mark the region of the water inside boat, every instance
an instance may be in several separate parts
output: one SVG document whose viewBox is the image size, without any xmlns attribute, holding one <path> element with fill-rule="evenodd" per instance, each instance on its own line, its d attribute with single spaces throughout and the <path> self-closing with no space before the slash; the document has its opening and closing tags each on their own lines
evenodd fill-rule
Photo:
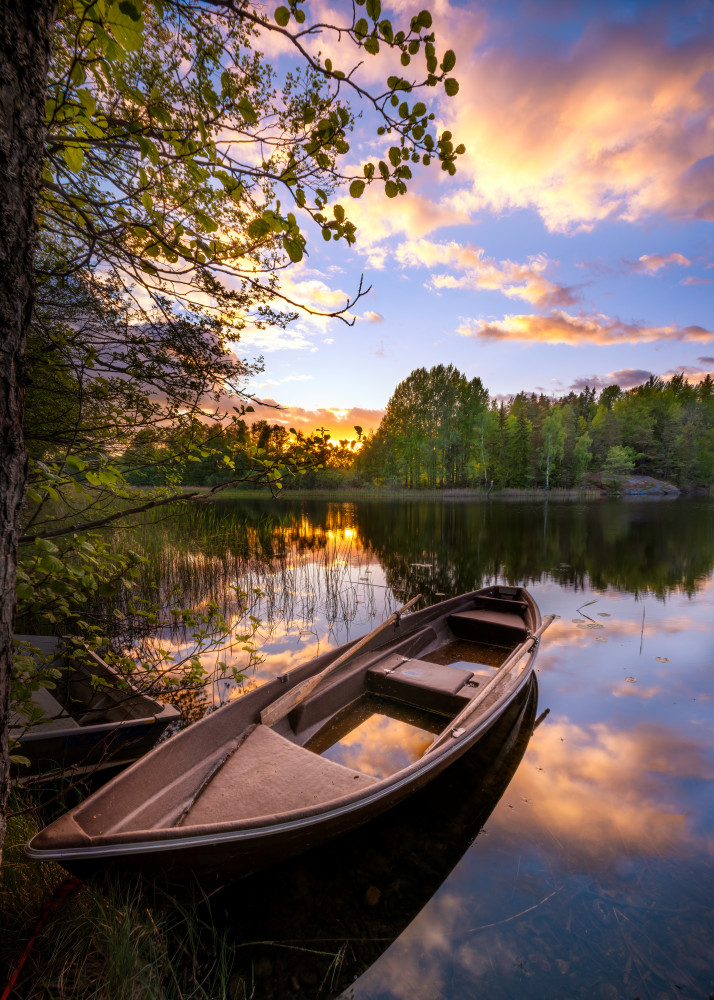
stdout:
<svg viewBox="0 0 714 1000">
<path fill-rule="evenodd" d="M 405 705 L 388 698 L 365 694 L 342 710 L 324 727 L 307 742 L 306 748 L 334 762 L 378 778 L 386 777 L 419 759 L 432 742 L 434 736 L 444 728 L 444 717 L 425 710 Z"/>
<path fill-rule="evenodd" d="M 395 773 L 421 758 L 446 723 L 444 714 L 400 702 L 396 699 L 368 692 L 343 708 L 305 744 L 305 748 L 334 762 L 377 778 L 383 778 Z M 513 648 L 455 639 L 419 657 L 422 662 L 448 666 L 467 671 L 471 677 L 468 684 L 475 688 L 489 680 L 511 652 Z"/>
</svg>

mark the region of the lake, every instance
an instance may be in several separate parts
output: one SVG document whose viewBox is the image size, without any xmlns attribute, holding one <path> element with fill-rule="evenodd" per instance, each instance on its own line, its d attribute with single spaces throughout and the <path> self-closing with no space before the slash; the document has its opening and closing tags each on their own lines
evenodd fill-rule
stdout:
<svg viewBox="0 0 714 1000">
<path fill-rule="evenodd" d="M 187 604 L 215 599 L 231 614 L 233 585 L 260 590 L 251 610 L 260 620 L 257 664 L 239 645 L 222 658 L 246 676 L 241 684 L 217 669 L 204 696 L 184 699 L 189 719 L 326 648 L 366 632 L 417 592 L 427 604 L 492 583 L 524 584 L 545 613 L 560 616 L 544 635 L 537 663 L 537 684 L 478 749 L 431 787 L 379 822 L 264 875 L 234 883 L 212 900 L 213 933 L 226 934 L 234 945 L 234 997 L 348 997 L 354 1000 L 461 1000 L 465 998 L 630 998 L 709 997 L 714 984 L 714 499 L 683 498 L 665 501 L 307 501 L 217 501 L 181 518 L 151 525 L 131 541 L 151 559 L 143 584 L 146 594 L 181 588 Z"/>
</svg>

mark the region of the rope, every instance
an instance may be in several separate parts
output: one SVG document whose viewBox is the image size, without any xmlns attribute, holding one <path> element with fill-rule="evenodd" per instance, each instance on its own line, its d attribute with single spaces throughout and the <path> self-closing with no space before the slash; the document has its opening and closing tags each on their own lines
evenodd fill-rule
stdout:
<svg viewBox="0 0 714 1000">
<path fill-rule="evenodd" d="M 80 889 L 83 884 L 82 880 L 76 877 L 69 877 L 60 885 L 47 903 L 42 907 L 38 920 L 21 956 L 18 963 L 1 995 L 0 1000 L 8 1000 L 9 996 L 38 936 L 51 913 L 60 906 L 63 902 Z"/>
</svg>

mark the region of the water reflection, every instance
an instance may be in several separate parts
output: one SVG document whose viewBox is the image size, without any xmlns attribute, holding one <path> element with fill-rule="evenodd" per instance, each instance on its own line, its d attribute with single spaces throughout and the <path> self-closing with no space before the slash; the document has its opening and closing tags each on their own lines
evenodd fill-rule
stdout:
<svg viewBox="0 0 714 1000">
<path fill-rule="evenodd" d="M 240 631 L 232 588 L 237 584 L 249 592 L 261 591 L 250 609 L 263 621 L 258 638 L 264 660 L 250 675 L 252 683 L 281 672 L 330 645 L 364 633 L 405 598 L 420 592 L 428 603 L 493 582 L 555 585 L 555 592 L 625 594 L 663 599 L 674 594 L 692 595 L 709 587 L 714 560 L 714 504 L 706 500 L 680 501 L 663 505 L 607 502 L 591 503 L 438 503 L 433 501 L 337 503 L 302 501 L 284 502 L 219 502 L 148 526 L 131 544 L 149 556 L 149 567 L 139 586 L 139 597 L 168 601 L 170 593 L 180 592 L 185 603 L 196 606 L 215 599 Z M 652 623 L 614 616 L 613 621 L 595 617 L 597 635 L 567 633 L 569 645 L 618 641 L 626 631 L 652 637 Z M 242 669 L 248 661 L 239 643 L 225 658 L 229 666 Z M 179 631 L 163 638 L 177 654 L 187 647 Z M 686 618 L 668 623 L 668 629 L 684 631 L 692 626 Z M 217 705 L 227 694 L 216 689 L 211 693 Z"/>
<path fill-rule="evenodd" d="M 232 581 L 260 587 L 264 594 L 254 610 L 262 619 L 263 660 L 246 680 L 249 686 L 345 639 L 365 633 L 404 597 L 421 591 L 429 603 L 494 581 L 528 585 L 543 612 L 561 615 L 542 641 L 537 670 L 548 718 L 536 731 L 515 777 L 475 843 L 428 903 L 456 857 L 439 831 L 454 804 L 460 809 L 471 779 L 449 785 L 451 802 L 413 814 L 391 841 L 397 861 L 384 862 L 375 837 L 355 834 L 355 853 L 375 862 L 374 875 L 350 876 L 354 863 L 339 869 L 340 849 L 308 862 L 284 866 L 269 892 L 252 883 L 261 900 L 255 910 L 241 888 L 233 890 L 247 917 L 235 913 L 235 941 L 274 940 L 281 945 L 235 952 L 242 972 L 254 975 L 255 997 L 332 995 L 342 988 L 355 1000 L 498 998 L 620 998 L 705 997 L 714 991 L 714 619 L 714 501 L 683 499 L 664 504 L 362 502 L 348 505 L 298 501 L 283 505 L 223 503 L 169 526 L 154 526 L 140 541 L 153 564 L 142 585 L 148 597 L 180 585 L 188 600 L 229 600 Z M 241 692 L 218 676 L 210 696 L 218 703 Z M 318 887 L 322 878 L 338 906 L 328 910 Z M 359 928 L 347 933 L 341 898 Z M 303 948 L 323 952 L 318 972 Z M 283 902 L 282 883 L 295 889 Z M 196 698 L 189 711 L 206 710 Z M 179 633 L 167 638 L 180 648 Z"/>
<path fill-rule="evenodd" d="M 306 748 L 351 769 L 380 778 L 388 776 L 418 760 L 432 743 L 435 735 L 443 730 L 445 723 L 444 717 L 372 695 L 365 695 L 339 713 L 306 744 Z"/>
<path fill-rule="evenodd" d="M 474 839 L 508 786 L 526 748 L 536 715 L 537 693 L 534 682 L 480 744 L 428 787 L 385 816 L 315 852 L 231 887 L 212 903 L 213 917 L 238 945 L 232 986 L 235 997 L 253 995 L 266 998 L 335 997 L 354 982 L 390 945 L 428 901 Z"/>
</svg>

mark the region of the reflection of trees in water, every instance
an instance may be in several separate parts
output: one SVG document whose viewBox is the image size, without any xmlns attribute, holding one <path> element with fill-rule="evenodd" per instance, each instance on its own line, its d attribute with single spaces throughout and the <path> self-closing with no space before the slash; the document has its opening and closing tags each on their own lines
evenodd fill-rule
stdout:
<svg viewBox="0 0 714 1000">
<path fill-rule="evenodd" d="M 230 990 L 236 997 L 261 996 L 263 1000 L 338 996 L 381 956 L 428 902 L 474 840 L 508 786 L 526 750 L 536 718 L 537 690 L 535 679 L 478 745 L 428 786 L 384 816 L 320 848 L 227 888 L 211 903 L 212 935 L 208 945 L 213 955 L 217 931 L 238 944 Z"/>
<path fill-rule="evenodd" d="M 358 530 L 363 544 L 377 555 L 386 570 L 388 584 L 398 593 L 419 591 L 432 600 L 477 588 L 497 578 L 513 583 L 530 583 L 550 576 L 575 589 L 612 587 L 636 593 L 647 590 L 663 597 L 673 589 L 691 594 L 714 567 L 714 507 L 710 501 L 647 503 L 613 502 L 582 503 L 524 502 L 435 502 L 421 501 L 361 503 L 358 508 Z"/>
<path fill-rule="evenodd" d="M 292 502 L 288 505 L 243 500 L 216 502 L 201 507 L 184 509 L 176 516 L 158 518 L 135 529 L 131 536 L 117 536 L 117 544 L 133 548 L 148 559 L 146 568 L 133 591 L 113 598 L 113 606 L 126 613 L 132 600 L 155 602 L 165 608 L 177 604 L 200 609 L 213 600 L 227 617 L 240 611 L 234 587 L 248 594 L 248 613 L 258 616 L 267 630 L 276 625 L 310 629 L 318 613 L 324 616 L 329 626 L 353 620 L 357 611 L 358 593 L 351 581 L 360 575 L 361 564 L 369 559 L 356 539 L 354 504 Z M 374 598 L 368 589 L 360 588 L 360 600 Z M 177 623 L 174 637 L 180 641 L 181 629 Z"/>
<path fill-rule="evenodd" d="M 377 558 L 384 568 L 388 584 L 398 599 L 421 591 L 430 602 L 484 585 L 496 579 L 527 584 L 550 577 L 577 589 L 612 587 L 635 593 L 650 591 L 662 597 L 674 589 L 692 593 L 714 567 L 714 504 L 705 499 L 656 503 L 616 502 L 462 502 L 405 500 L 346 503 L 318 501 L 221 501 L 148 524 L 117 542 L 137 549 L 148 558 L 147 568 L 134 594 L 167 606 L 173 599 L 194 607 L 213 599 L 227 615 L 237 609 L 233 588 L 236 584 L 248 591 L 258 588 L 263 596 L 250 607 L 268 629 L 275 626 L 311 630 L 318 615 L 331 627 L 355 619 L 358 597 L 372 603 L 375 612 L 381 605 L 364 572 Z"/>
</svg>

